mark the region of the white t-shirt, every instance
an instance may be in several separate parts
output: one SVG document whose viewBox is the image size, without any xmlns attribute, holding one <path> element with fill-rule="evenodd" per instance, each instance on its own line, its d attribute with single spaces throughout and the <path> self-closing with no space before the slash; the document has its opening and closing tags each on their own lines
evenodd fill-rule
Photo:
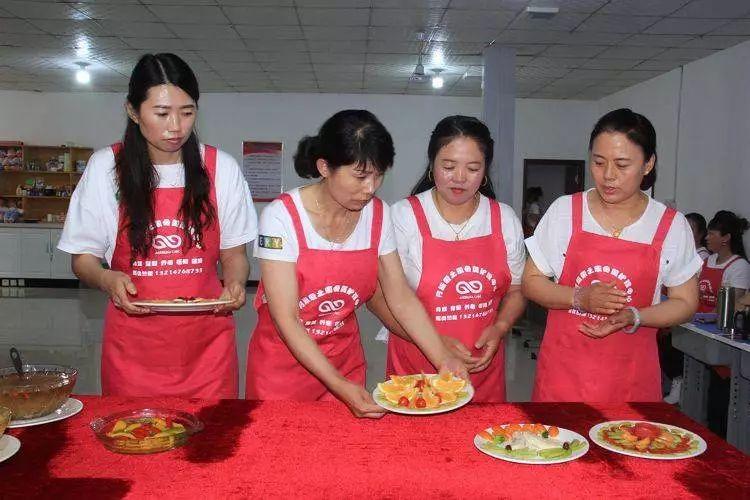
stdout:
<svg viewBox="0 0 750 500">
<path fill-rule="evenodd" d="M 552 204 L 542 218 L 533 235 L 525 240 L 530 256 L 539 270 L 547 276 L 554 277 L 556 282 L 561 276 L 567 249 L 572 233 L 572 195 L 566 195 L 559 198 Z M 678 286 L 686 282 L 700 271 L 703 262 L 696 252 L 692 232 L 688 222 L 684 215 L 678 212 L 675 217 L 663 243 L 658 276 L 654 294 L 653 305 L 659 302 L 662 285 L 669 287 Z M 653 239 L 662 216 L 667 208 L 663 203 L 650 198 L 647 207 L 640 219 L 623 230 L 620 239 L 641 243 L 650 243 Z M 587 200 L 587 191 L 583 197 L 583 231 L 608 236 L 608 232 L 601 227 L 592 216 L 589 210 Z"/>
<path fill-rule="evenodd" d="M 413 289 L 417 289 L 422 273 L 422 254 L 423 242 L 412 207 L 408 200 L 404 199 L 395 203 L 391 208 L 391 218 L 393 222 L 398 251 L 407 280 Z M 520 221 L 510 206 L 500 203 L 501 225 L 512 280 L 512 284 L 520 284 L 526 257 L 523 238 L 523 231 Z M 435 205 L 431 189 L 417 195 L 425 214 L 432 236 L 440 240 L 451 241 L 455 239 L 455 231 L 459 231 L 463 224 L 451 224 L 454 230 L 450 228 L 448 223 L 442 218 Z M 490 199 L 482 195 L 476 211 L 469 219 L 460 234 L 462 240 L 491 234 Z"/>
<path fill-rule="evenodd" d="M 706 261 L 706 267 L 714 269 L 725 269 L 722 278 L 722 285 L 724 285 L 747 290 L 750 289 L 750 264 L 746 259 L 740 258 L 728 265 L 731 258 L 719 265 L 717 265 L 718 254 L 711 254 Z"/>
<path fill-rule="evenodd" d="M 265 207 L 261 214 L 259 225 L 259 237 L 254 246 L 254 256 L 262 259 L 291 262 L 296 262 L 299 255 L 299 245 L 291 216 L 282 201 L 277 199 Z M 373 200 L 362 209 L 357 225 L 346 241 L 339 243 L 330 242 L 317 233 L 302 202 L 299 188 L 288 191 L 299 214 L 308 248 L 322 250 L 347 251 L 367 249 L 371 246 L 370 240 L 373 217 Z M 385 255 L 395 251 L 396 247 L 389 206 L 383 201 L 383 217 L 378 255 Z M 269 244 L 260 247 L 261 239 Z"/>
<path fill-rule="evenodd" d="M 57 249 L 73 254 L 91 254 L 111 262 L 117 237 L 119 218 L 119 206 L 116 194 L 118 190 L 114 154 L 110 147 L 97 150 L 90 158 L 85 171 L 72 196 L 61 238 Z M 227 249 L 253 241 L 257 236 L 257 217 L 249 189 L 238 164 L 233 157 L 218 149 L 215 179 L 217 214 L 220 230 L 220 249 Z M 160 188 L 184 187 L 184 170 L 181 164 L 155 165 Z"/>
</svg>

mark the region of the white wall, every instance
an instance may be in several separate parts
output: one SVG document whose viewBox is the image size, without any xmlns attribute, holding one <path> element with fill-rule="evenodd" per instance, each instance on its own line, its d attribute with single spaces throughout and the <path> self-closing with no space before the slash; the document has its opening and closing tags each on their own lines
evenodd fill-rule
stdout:
<svg viewBox="0 0 750 500">
<path fill-rule="evenodd" d="M 628 107 L 645 116 L 652 122 L 657 133 L 657 181 L 655 187 L 655 198 L 662 200 L 675 200 L 676 165 L 678 134 L 677 126 L 679 110 L 681 67 L 667 73 L 604 98 L 598 102 L 597 111 L 597 118 L 612 110 L 624 107 Z"/>
<path fill-rule="evenodd" d="M 519 99 L 516 104 L 516 129 L 514 171 L 515 186 L 514 190 L 513 205 L 519 214 L 523 203 L 523 159 L 587 160 L 588 137 L 597 117 L 597 103 L 593 101 L 564 101 L 529 99 Z"/>
</svg>

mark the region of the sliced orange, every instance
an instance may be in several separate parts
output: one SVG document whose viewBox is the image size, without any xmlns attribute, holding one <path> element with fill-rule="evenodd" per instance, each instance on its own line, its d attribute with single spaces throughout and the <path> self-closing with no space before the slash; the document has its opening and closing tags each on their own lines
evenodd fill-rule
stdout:
<svg viewBox="0 0 750 500">
<path fill-rule="evenodd" d="M 390 382 L 384 382 L 377 385 L 378 389 L 384 394 L 394 394 L 403 392 L 408 389 L 408 386 L 398 384 L 388 381 Z"/>
<path fill-rule="evenodd" d="M 481 431 L 477 433 L 482 438 L 490 442 L 494 440 L 493 435 L 484 430 Z"/>
<path fill-rule="evenodd" d="M 390 381 L 396 385 L 411 385 L 412 380 L 411 376 L 390 375 Z"/>
<path fill-rule="evenodd" d="M 431 385 L 439 392 L 457 392 L 464 388 L 466 384 L 466 380 L 459 378 L 452 378 L 449 373 L 448 375 L 450 377 L 447 381 L 444 377 L 442 373 L 439 377 L 434 377 L 431 381 Z"/>
<path fill-rule="evenodd" d="M 446 404 L 455 402 L 458 398 L 456 393 L 454 392 L 438 392 L 438 393 L 442 400 L 442 403 Z"/>
</svg>

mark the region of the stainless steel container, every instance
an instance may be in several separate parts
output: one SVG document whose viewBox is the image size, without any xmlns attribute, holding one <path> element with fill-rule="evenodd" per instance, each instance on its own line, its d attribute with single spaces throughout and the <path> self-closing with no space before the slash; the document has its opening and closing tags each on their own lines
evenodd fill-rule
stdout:
<svg viewBox="0 0 750 500">
<path fill-rule="evenodd" d="M 717 325 L 720 330 L 724 331 L 733 328 L 734 316 L 735 309 L 736 289 L 732 287 L 721 286 L 718 292 L 717 303 Z"/>
</svg>

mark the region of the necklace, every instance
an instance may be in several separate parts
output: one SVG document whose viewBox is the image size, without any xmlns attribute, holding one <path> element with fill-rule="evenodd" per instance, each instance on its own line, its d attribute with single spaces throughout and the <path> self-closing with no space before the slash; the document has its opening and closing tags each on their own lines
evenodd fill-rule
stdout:
<svg viewBox="0 0 750 500">
<path fill-rule="evenodd" d="M 459 241 L 461 234 L 468 224 L 476 210 L 479 202 L 479 197 L 475 195 L 474 200 L 474 205 L 471 213 L 467 219 L 463 222 L 458 230 L 455 229 L 453 224 L 447 221 L 441 212 L 437 202 L 436 194 L 436 190 L 433 190 L 432 193 L 434 203 L 437 211 L 443 221 L 451 230 L 454 233 L 455 237 L 454 241 Z"/>
<path fill-rule="evenodd" d="M 336 244 L 344 243 L 342 241 L 338 241 L 348 236 L 350 231 L 350 227 L 351 211 L 347 210 L 344 219 L 344 223 L 342 232 L 337 236 L 332 236 L 329 228 L 326 228 L 325 233 L 326 231 L 325 237 L 329 244 L 329 249 L 333 249 Z M 316 194 L 315 199 L 316 208 L 321 215 L 322 215 L 323 210 L 322 210 Z"/>
<path fill-rule="evenodd" d="M 642 212 L 638 215 L 634 217 L 630 217 L 625 224 L 618 227 L 617 225 L 613 224 L 605 212 L 598 193 L 597 191 L 597 196 L 599 199 L 600 207 L 602 208 L 601 213 L 605 220 L 609 230 L 612 237 L 616 238 L 620 238 L 623 230 L 638 220 L 642 216 Z"/>
</svg>

